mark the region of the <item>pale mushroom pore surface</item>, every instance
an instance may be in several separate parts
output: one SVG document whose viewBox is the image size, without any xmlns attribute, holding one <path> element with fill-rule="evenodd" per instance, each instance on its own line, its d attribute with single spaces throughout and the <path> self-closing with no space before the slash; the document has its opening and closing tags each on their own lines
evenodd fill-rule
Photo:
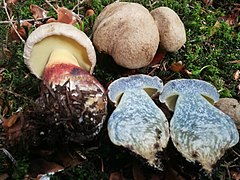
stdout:
<svg viewBox="0 0 240 180">
<path fill-rule="evenodd" d="M 157 24 L 159 33 L 160 45 L 162 47 L 166 50 L 170 52 L 174 52 L 178 50 L 183 46 L 186 41 L 186 34 L 184 25 L 177 13 L 173 11 L 173 10 L 167 7 L 160 7 L 151 11 L 151 14 L 155 20 L 156 24 Z"/>
<path fill-rule="evenodd" d="M 150 63 L 154 56 L 157 50 L 159 42 L 159 35 L 156 23 L 155 23 L 153 18 L 150 14 L 148 10 L 140 4 L 134 3 L 118 2 L 108 6 L 104 10 L 102 15 L 100 12 L 99 18 L 96 19 L 94 27 L 93 40 L 95 46 L 100 52 L 104 52 L 112 56 L 116 63 L 124 67 L 132 69 L 139 68 L 146 66 Z"/>
<path fill-rule="evenodd" d="M 94 48 L 92 43 L 85 33 L 81 31 L 72 25 L 58 22 L 55 22 L 42 25 L 33 31 L 29 36 L 24 47 L 24 53 L 23 55 L 25 64 L 28 66 L 32 73 L 38 77 L 38 78 L 42 78 L 42 74 L 52 52 L 58 49 L 63 49 L 67 51 L 73 55 L 77 60 L 80 67 L 92 73 L 96 63 L 96 56 Z M 64 61 L 64 55 L 61 60 L 61 62 Z"/>
<path fill-rule="evenodd" d="M 60 36 L 53 35 L 44 39 L 36 44 L 35 44 L 33 48 L 32 47 L 31 57 L 29 61 L 31 67 L 37 72 L 34 72 L 38 74 L 41 76 L 52 52 L 57 49 L 63 49 L 66 51 L 68 51 L 78 60 L 79 66 L 86 70 L 90 70 L 91 64 L 89 63 L 87 54 L 86 49 L 79 44 L 75 41 L 74 40 L 60 35 Z M 64 62 L 65 58 L 63 55 L 60 60 L 60 62 Z M 69 61 L 65 61 L 66 65 Z"/>
</svg>

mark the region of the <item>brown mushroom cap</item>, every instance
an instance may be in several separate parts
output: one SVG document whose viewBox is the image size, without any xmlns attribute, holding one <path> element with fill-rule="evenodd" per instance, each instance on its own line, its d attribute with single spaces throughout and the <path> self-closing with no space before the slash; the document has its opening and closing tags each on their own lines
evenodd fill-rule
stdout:
<svg viewBox="0 0 240 180">
<path fill-rule="evenodd" d="M 25 63 L 29 68 L 33 74 L 40 78 L 41 78 L 42 74 L 52 52 L 57 49 L 64 49 L 71 53 L 77 60 L 80 67 L 92 73 L 96 63 L 96 56 L 94 48 L 91 41 L 84 32 L 81 31 L 69 24 L 55 22 L 53 23 L 45 24 L 41 26 L 31 33 L 26 42 L 24 49 L 24 55 L 23 53 Z"/>
<path fill-rule="evenodd" d="M 233 119 L 238 129 L 240 129 L 240 104 L 237 99 L 231 98 L 220 98 L 218 102 L 215 105 L 215 106 L 228 115 Z"/>
<path fill-rule="evenodd" d="M 171 9 L 167 7 L 159 7 L 150 12 L 152 13 L 151 14 L 155 20 L 156 23 L 158 27 L 160 42 L 160 46 L 165 49 L 165 50 L 170 52 L 174 52 L 180 49 L 186 41 L 186 35 L 185 28 L 183 23 L 179 17 L 176 12 L 175 12 Z"/>
<path fill-rule="evenodd" d="M 106 53 L 112 56 L 117 64 L 130 69 L 140 68 L 146 66 L 150 63 L 154 56 L 157 50 L 159 42 L 159 35 L 156 23 L 155 23 L 153 18 L 147 9 L 141 5 L 136 3 L 120 2 L 115 2 L 105 7 L 103 11 L 99 15 L 96 20 L 94 24 L 93 31 L 93 42 L 98 51 Z"/>
</svg>

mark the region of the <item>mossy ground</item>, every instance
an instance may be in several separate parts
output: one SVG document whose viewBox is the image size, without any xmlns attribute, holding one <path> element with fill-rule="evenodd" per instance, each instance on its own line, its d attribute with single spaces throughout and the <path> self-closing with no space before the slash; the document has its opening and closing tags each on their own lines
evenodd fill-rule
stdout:
<svg viewBox="0 0 240 180">
<path fill-rule="evenodd" d="M 207 81 L 215 85 L 222 97 L 233 97 L 240 100 L 240 91 L 238 88 L 240 81 L 233 78 L 233 74 L 240 69 L 240 29 L 239 20 L 233 27 L 218 18 L 229 15 L 235 6 L 239 7 L 238 0 L 218 0 L 214 1 L 213 6 L 206 6 L 201 0 L 137 0 L 132 2 L 137 2 L 142 4 L 150 10 L 160 6 L 168 6 L 178 13 L 185 25 L 187 36 L 187 41 L 184 47 L 175 53 L 168 53 L 166 57 L 160 63 L 160 68 L 155 70 L 152 75 L 157 75 L 165 81 L 178 78 L 195 78 Z M 20 108 L 27 109 L 35 99 L 39 96 L 40 88 L 40 81 L 30 73 L 23 61 L 23 43 L 17 43 L 10 40 L 8 36 L 9 34 L 10 23 L 4 22 L 9 20 L 2 5 L 0 9 L 0 39 L 1 43 L 0 56 L 0 112 L 1 118 L 7 118 Z M 94 143 L 82 150 L 89 159 L 86 163 L 82 163 L 74 168 L 70 168 L 53 179 L 108 179 L 111 172 L 120 169 L 126 174 L 130 174 L 127 162 L 134 161 L 138 161 L 127 152 L 120 150 L 112 145 L 106 136 L 106 133 L 104 129 L 98 140 Z M 99 81 L 106 87 L 109 82 L 131 72 L 117 66 L 110 62 L 111 58 L 101 54 L 97 54 L 98 62 L 94 74 Z M 17 167 L 13 166 L 2 152 L 0 152 L 0 174 L 9 173 L 10 179 L 22 179 L 26 175 L 29 168 L 29 155 L 19 151 L 20 152 L 13 154 L 18 163 Z M 29 8 L 30 4 L 35 4 L 44 8 L 50 12 L 49 15 L 56 17 L 56 13 L 44 1 L 36 0 L 21 1 L 11 7 L 14 16 L 14 20 L 18 21 L 33 18 Z M 91 27 L 96 17 L 106 5 L 114 1 L 106 0 L 100 1 L 94 0 L 90 3 L 95 13 L 93 17 L 88 17 L 84 19 L 84 31 L 91 36 Z M 186 69 L 194 74 L 187 77 L 178 72 L 174 72 L 169 69 L 172 63 L 182 61 Z M 221 162 L 222 164 L 214 174 L 212 178 L 221 179 L 231 179 L 225 162 Z M 69 1 L 63 0 L 55 2 L 60 6 L 64 6 L 71 9 L 77 4 L 77 1 Z M 139 70 L 139 72 L 149 73 L 154 69 L 150 67 Z M 239 144 L 235 151 L 240 153 Z M 29 33 L 35 28 L 33 26 Z M 80 10 L 80 14 L 85 13 Z M 218 20 L 220 24 L 216 26 Z M 206 66 L 203 70 L 200 69 Z"/>
</svg>

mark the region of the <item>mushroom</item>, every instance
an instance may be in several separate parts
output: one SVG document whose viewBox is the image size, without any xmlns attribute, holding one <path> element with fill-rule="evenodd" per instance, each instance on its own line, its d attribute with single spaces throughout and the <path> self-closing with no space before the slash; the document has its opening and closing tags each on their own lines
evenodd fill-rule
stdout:
<svg viewBox="0 0 240 180">
<path fill-rule="evenodd" d="M 93 45 L 88 37 L 81 31 L 71 25 L 57 22 L 46 24 L 41 26 L 31 33 L 27 40 L 24 49 L 24 59 L 26 64 L 35 76 L 43 80 L 44 84 L 42 91 L 42 96 L 37 100 L 37 104 L 40 113 L 48 118 L 56 124 L 63 122 L 70 122 L 67 127 L 81 132 L 77 132 L 82 139 L 87 139 L 95 135 L 99 132 L 106 117 L 106 113 L 107 97 L 104 89 L 97 79 L 90 74 L 92 73 L 96 62 L 96 57 Z"/>
<path fill-rule="evenodd" d="M 178 50 L 183 46 L 186 41 L 186 34 L 184 25 L 177 13 L 175 12 L 171 9 L 167 7 L 158 7 L 150 12 L 154 19 L 157 25 L 159 33 L 160 45 L 161 48 L 164 49 L 169 52 L 175 52 Z"/>
<path fill-rule="evenodd" d="M 108 121 L 108 133 L 111 140 L 114 144 L 118 146 L 122 146 L 130 150 L 143 158 L 152 166 L 158 169 L 162 169 L 162 162 L 157 157 L 157 153 L 161 152 L 167 145 L 169 138 L 169 127 L 168 122 L 164 114 L 153 101 L 150 96 L 157 92 L 161 92 L 163 87 L 162 80 L 157 77 L 152 77 L 147 75 L 139 74 L 121 78 L 112 82 L 108 88 L 108 96 L 111 101 L 116 105 L 116 108 L 111 115 Z"/>
<path fill-rule="evenodd" d="M 197 160 L 208 173 L 212 172 L 212 167 L 224 154 L 226 150 L 238 143 L 239 139 L 239 135 L 235 125 L 232 119 L 214 106 L 212 104 L 219 100 L 219 95 L 215 87 L 209 83 L 201 80 L 191 79 L 180 79 L 176 80 L 173 80 L 166 83 L 160 96 L 160 101 L 166 104 L 170 110 L 175 111 L 170 122 L 170 135 L 173 143 L 178 151 L 188 160 L 193 162 Z"/>
<path fill-rule="evenodd" d="M 157 50 L 159 42 L 159 35 L 157 26 L 153 18 L 149 12 L 145 7 L 141 5 L 136 3 L 124 2 L 115 2 L 105 7 L 96 19 L 93 28 L 93 42 L 95 46 L 98 51 L 106 53 L 112 56 L 114 60 L 117 64 L 126 68 L 133 69 L 140 68 L 148 65 L 152 60 Z"/>
<path fill-rule="evenodd" d="M 215 106 L 228 115 L 233 119 L 238 129 L 240 129 L 240 105 L 238 101 L 236 99 L 232 98 L 220 98 L 218 102 L 215 105 Z"/>
</svg>

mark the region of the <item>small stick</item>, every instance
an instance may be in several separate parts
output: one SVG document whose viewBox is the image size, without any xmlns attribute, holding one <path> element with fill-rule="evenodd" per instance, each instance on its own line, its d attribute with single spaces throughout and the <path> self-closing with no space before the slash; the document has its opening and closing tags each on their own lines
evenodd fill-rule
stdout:
<svg viewBox="0 0 240 180">
<path fill-rule="evenodd" d="M 15 167 L 16 165 L 17 167 L 17 162 L 9 152 L 4 148 L 1 149 L 7 157 L 11 160 Z"/>
<path fill-rule="evenodd" d="M 34 19 L 32 18 L 33 19 L 28 19 L 22 20 L 19 22 L 24 22 L 25 21 L 30 22 L 39 21 L 51 18 L 50 16 L 48 17 Z M 0 21 L 0 24 L 8 24 L 11 22 L 9 21 Z M 13 24 L 14 23 L 18 21 L 12 20 Z"/>
<path fill-rule="evenodd" d="M 55 12 L 57 12 L 57 9 L 47 0 L 45 0 L 46 3 L 53 9 L 54 9 Z"/>
<path fill-rule="evenodd" d="M 77 5 L 74 6 L 72 10 L 73 12 L 77 7 L 78 9 L 78 16 L 79 14 L 79 5 L 83 4 L 86 0 L 81 0 L 83 1 L 78 0 L 78 1 Z"/>
<path fill-rule="evenodd" d="M 3 88 L 0 88 L 0 91 L 6 92 L 13 95 L 17 97 L 20 97 L 31 102 L 31 103 L 35 103 L 34 102 L 33 100 L 26 97 L 22 95 L 11 91 Z"/>
<path fill-rule="evenodd" d="M 5 0 L 3 2 L 4 7 L 3 5 L 3 7 L 5 11 L 10 23 L 12 27 L 16 33 L 18 37 L 19 37 L 23 44 L 25 44 L 25 41 L 18 32 L 14 24 L 13 23 L 12 18 L 14 17 L 11 18 L 8 12 L 7 8 L 7 4 Z"/>
</svg>

